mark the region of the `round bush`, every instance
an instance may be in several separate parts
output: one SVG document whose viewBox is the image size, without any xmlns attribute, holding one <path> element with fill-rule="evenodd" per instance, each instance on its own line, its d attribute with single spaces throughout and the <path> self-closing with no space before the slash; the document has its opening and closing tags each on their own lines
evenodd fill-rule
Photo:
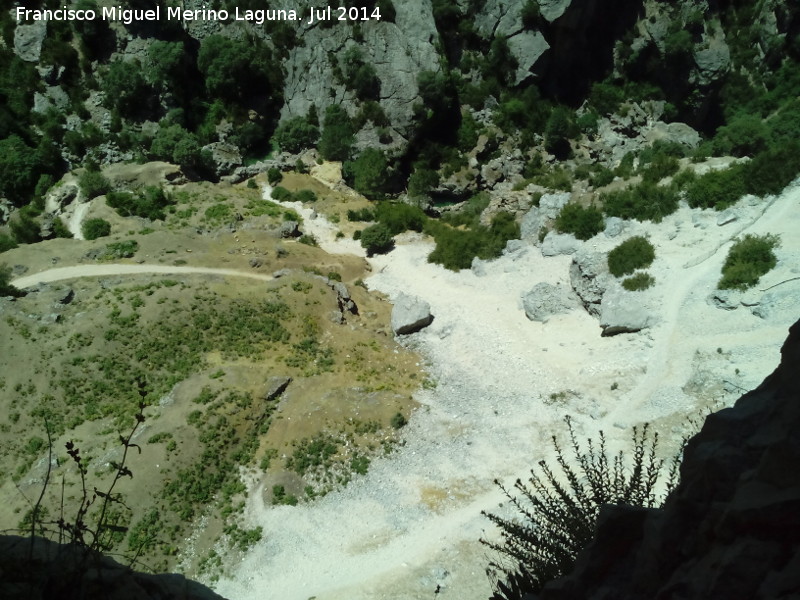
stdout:
<svg viewBox="0 0 800 600">
<path fill-rule="evenodd" d="M 82 231 L 83 235 L 86 240 L 92 240 L 109 235 L 111 231 L 111 226 L 109 222 L 100 218 L 93 218 L 85 221 L 82 225 Z"/>
<path fill-rule="evenodd" d="M 722 269 L 722 277 L 718 284 L 718 289 L 737 289 L 743 291 L 756 285 L 761 277 L 773 268 L 777 263 L 777 259 L 773 251 L 781 242 L 777 236 L 769 234 L 762 236 L 748 234 L 743 238 L 736 241 L 731 248 Z"/>
<path fill-rule="evenodd" d="M 653 261 L 655 257 L 655 250 L 652 244 L 646 238 L 639 236 L 635 236 L 625 241 L 609 252 L 607 261 L 610 272 L 617 277 L 630 274 L 636 270 L 648 267 Z"/>
<path fill-rule="evenodd" d="M 392 234 L 388 227 L 382 223 L 380 223 L 367 227 L 362 231 L 360 240 L 362 247 L 366 249 L 368 256 L 378 253 L 385 253 L 392 249 L 394 242 Z"/>
</svg>

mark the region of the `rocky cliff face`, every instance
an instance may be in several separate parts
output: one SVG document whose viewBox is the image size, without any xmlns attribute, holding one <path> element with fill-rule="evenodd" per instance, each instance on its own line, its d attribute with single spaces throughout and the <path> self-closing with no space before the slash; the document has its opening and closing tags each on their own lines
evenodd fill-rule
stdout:
<svg viewBox="0 0 800 600">
<path fill-rule="evenodd" d="M 796 375 L 800 359 L 800 321 L 793 326 L 783 348 L 781 365 L 756 389 L 742 397 L 735 406 L 709 416 L 700 432 L 689 442 L 681 470 L 681 483 L 660 511 L 614 507 L 602 513 L 593 543 L 581 554 L 572 574 L 548 584 L 537 598 L 541 600 L 594 599 L 724 598 L 728 600 L 797 598 L 800 582 L 800 380 Z"/>
</svg>

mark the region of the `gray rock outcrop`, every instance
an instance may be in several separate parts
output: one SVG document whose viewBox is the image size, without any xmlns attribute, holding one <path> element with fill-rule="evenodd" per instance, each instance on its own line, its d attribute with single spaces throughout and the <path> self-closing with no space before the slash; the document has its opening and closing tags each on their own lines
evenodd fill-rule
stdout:
<svg viewBox="0 0 800 600">
<path fill-rule="evenodd" d="M 618 506 L 602 508 L 592 542 L 581 552 L 571 572 L 546 584 L 531 600 L 633 600 L 656 598 L 771 600 L 796 599 L 800 583 L 800 505 L 800 438 L 796 435 L 800 427 L 800 378 L 796 375 L 800 357 L 800 321 L 793 326 L 782 349 L 781 365 L 756 389 L 744 395 L 731 407 L 708 416 L 700 432 L 688 442 L 680 469 L 680 482 L 661 509 L 647 509 Z"/>
<path fill-rule="evenodd" d="M 18 25 L 14 31 L 14 51 L 20 59 L 29 62 L 36 62 L 40 59 L 43 43 L 47 34 L 47 21 L 35 21 L 31 24 L 27 25 Z"/>
<path fill-rule="evenodd" d="M 574 254 L 570 269 L 570 283 L 587 311 L 594 316 L 599 316 L 601 302 L 612 277 L 608 270 L 606 253 L 592 252 L 584 249 Z"/>
<path fill-rule="evenodd" d="M 599 318 L 603 336 L 610 336 L 619 334 L 636 332 L 652 326 L 657 323 L 658 319 L 651 294 L 644 292 L 630 292 L 624 289 L 619 285 L 615 284 L 610 286 L 603 295 L 600 305 L 600 311 Z"/>
<path fill-rule="evenodd" d="M 261 398 L 265 401 L 270 401 L 274 400 L 283 394 L 293 379 L 289 376 L 272 376 L 267 381 Z"/>
<path fill-rule="evenodd" d="M 551 231 L 545 237 L 541 245 L 541 252 L 543 256 L 548 257 L 575 254 L 583 243 L 570 234 L 564 234 Z"/>
<path fill-rule="evenodd" d="M 579 300 L 572 289 L 562 285 L 555 285 L 543 282 L 535 285 L 530 291 L 523 295 L 522 300 L 523 308 L 528 319 L 544 323 L 553 315 L 565 313 L 580 306 Z"/>
<path fill-rule="evenodd" d="M 209 152 L 214 170 L 217 177 L 233 173 L 236 169 L 242 165 L 242 158 L 238 147 L 232 144 L 225 142 L 214 142 L 203 147 L 201 150 Z"/>
<path fill-rule="evenodd" d="M 611 238 L 619 236 L 624 230 L 624 222 L 621 218 L 617 217 L 610 217 L 606 219 L 604 233 L 605 236 Z"/>
<path fill-rule="evenodd" d="M 419 298 L 401 293 L 395 301 L 391 315 L 391 325 L 395 334 L 402 335 L 414 333 L 428 326 L 433 320 L 433 316 L 431 312 L 429 303 Z"/>
<path fill-rule="evenodd" d="M 281 223 L 278 229 L 278 233 L 281 238 L 290 238 L 299 237 L 301 234 L 299 227 L 299 223 L 295 221 L 285 221 Z"/>
<path fill-rule="evenodd" d="M 539 245 L 539 234 L 542 228 L 548 224 L 557 217 L 564 205 L 569 202 L 571 195 L 568 191 L 561 193 L 551 193 L 545 194 L 541 197 L 537 206 L 532 207 L 523 217 L 520 224 L 521 235 L 521 239 L 528 241 L 536 245 Z"/>
</svg>

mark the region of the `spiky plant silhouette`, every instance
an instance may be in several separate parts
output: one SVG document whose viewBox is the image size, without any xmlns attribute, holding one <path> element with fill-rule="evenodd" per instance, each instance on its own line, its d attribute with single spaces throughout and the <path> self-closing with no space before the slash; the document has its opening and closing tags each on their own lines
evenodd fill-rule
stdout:
<svg viewBox="0 0 800 600">
<path fill-rule="evenodd" d="M 644 507 L 659 507 L 677 483 L 681 452 L 676 453 L 670 461 L 658 458 L 658 433 L 651 432 L 649 424 L 633 428 L 633 449 L 629 454 L 621 451 L 612 457 L 608 455 L 604 432 L 599 432 L 599 444 L 588 438 L 585 450 L 578 443 L 571 420 L 566 418 L 573 460 L 568 460 L 556 437 L 552 437 L 558 468 L 554 469 L 544 461 L 540 461 L 527 482 L 518 479 L 511 491 L 495 480 L 520 516 L 511 519 L 485 512 L 481 513 L 500 528 L 501 542 L 491 542 L 481 538 L 482 543 L 499 554 L 486 568 L 494 589 L 491 600 L 519 600 L 524 594 L 539 592 L 545 583 L 570 571 L 578 554 L 592 538 L 600 509 L 604 505 L 626 505 Z"/>
</svg>

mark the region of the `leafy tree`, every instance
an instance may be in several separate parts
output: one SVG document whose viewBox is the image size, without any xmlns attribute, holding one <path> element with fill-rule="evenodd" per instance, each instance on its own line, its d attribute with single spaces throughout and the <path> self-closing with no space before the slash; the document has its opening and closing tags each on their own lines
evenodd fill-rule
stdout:
<svg viewBox="0 0 800 600">
<path fill-rule="evenodd" d="M 40 157 L 36 150 L 25 143 L 22 138 L 16 135 L 12 135 L 0 141 L 0 192 L 18 207 L 29 201 L 39 176 L 41 167 Z"/>
<path fill-rule="evenodd" d="M 348 159 L 354 140 L 354 133 L 349 115 L 340 105 L 331 105 L 326 110 L 324 121 L 324 127 L 318 148 L 323 158 L 333 161 L 343 161 Z"/>
<path fill-rule="evenodd" d="M 653 261 L 655 257 L 655 250 L 652 244 L 645 238 L 641 236 L 635 236 L 623 242 L 609 252 L 607 259 L 609 270 L 614 276 L 619 277 L 633 273 L 635 270 L 648 267 Z"/>
<path fill-rule="evenodd" d="M 595 206 L 584 207 L 578 204 L 571 203 L 564 206 L 556 219 L 555 225 L 558 231 L 564 233 L 570 233 L 580 240 L 587 240 L 603 230 L 604 226 L 603 214 Z"/>
<path fill-rule="evenodd" d="M 374 200 L 382 197 L 387 189 L 388 185 L 388 163 L 383 152 L 374 148 L 366 148 L 350 167 L 354 189 L 368 198 Z"/>
<path fill-rule="evenodd" d="M 152 86 L 163 91 L 170 90 L 179 91 L 187 70 L 185 48 L 181 42 L 171 42 L 159 40 L 154 40 L 149 47 L 147 53 L 147 66 L 145 70 L 145 77 Z"/>
<path fill-rule="evenodd" d="M 361 234 L 360 242 L 362 246 L 367 252 L 368 257 L 378 253 L 383 253 L 387 252 L 393 248 L 394 242 L 392 234 L 388 227 L 380 222 L 364 229 Z"/>
<path fill-rule="evenodd" d="M 38 213 L 34 206 L 28 205 L 19 210 L 9 222 L 9 228 L 16 242 L 29 244 L 41 241 L 40 229 L 41 229 L 39 222 L 34 218 Z"/>
<path fill-rule="evenodd" d="M 108 107 L 119 112 L 122 116 L 131 117 L 141 111 L 143 107 L 148 105 L 150 94 L 149 88 L 144 78 L 141 63 L 136 59 L 128 61 L 117 59 L 110 64 L 107 72 L 102 81 L 102 89 L 105 94 L 105 102 Z"/>
<path fill-rule="evenodd" d="M 435 170 L 423 167 L 416 169 L 409 178 L 408 183 L 408 195 L 413 198 L 425 196 L 435 187 L 439 185 L 440 180 L 438 174 Z"/>
<path fill-rule="evenodd" d="M 752 156 L 766 149 L 768 142 L 769 130 L 760 117 L 756 115 L 739 113 L 725 125 L 719 128 L 713 139 L 713 149 L 716 154 L 738 156 Z"/>
<path fill-rule="evenodd" d="M 92 240 L 109 235 L 111 231 L 111 226 L 109 222 L 100 218 L 93 218 L 85 221 L 82 225 L 82 231 L 83 235 L 86 240 Z"/>
<path fill-rule="evenodd" d="M 279 95 L 279 88 L 282 77 L 280 69 L 271 63 L 271 54 L 268 48 L 243 40 L 234 40 L 218 35 L 212 35 L 203 39 L 198 54 L 197 65 L 205 80 L 206 89 L 213 97 L 220 98 L 230 103 L 244 100 L 256 92 L 261 96 L 271 97 Z"/>
<path fill-rule="evenodd" d="M 563 159 L 567 157 L 571 154 L 571 150 L 569 140 L 577 134 L 577 128 L 574 122 L 574 114 L 567 107 L 559 106 L 552 110 L 545 127 L 545 145 L 546 149 L 557 157 Z"/>
<path fill-rule="evenodd" d="M 276 131 L 274 137 L 281 149 L 293 153 L 298 153 L 304 149 L 313 147 L 319 138 L 319 128 L 309 122 L 307 118 L 298 116 L 290 119 L 281 124 Z"/>
</svg>

